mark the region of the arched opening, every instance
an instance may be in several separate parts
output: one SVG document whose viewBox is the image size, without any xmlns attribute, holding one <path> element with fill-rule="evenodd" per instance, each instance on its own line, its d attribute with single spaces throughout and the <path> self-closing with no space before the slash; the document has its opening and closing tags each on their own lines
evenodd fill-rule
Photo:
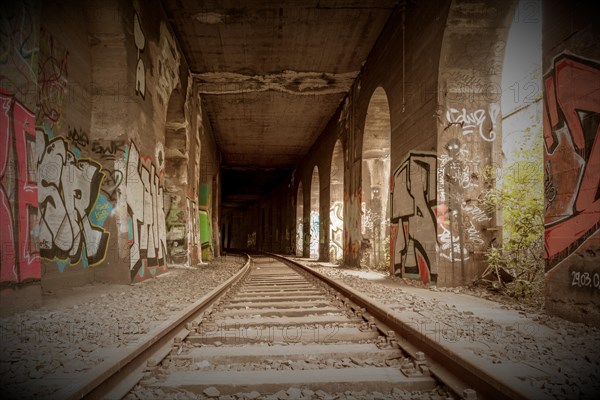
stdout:
<svg viewBox="0 0 600 400">
<path fill-rule="evenodd" d="M 379 87 L 373 92 L 367 111 L 365 122 L 362 151 L 362 175 L 361 184 L 362 188 L 361 223 L 362 242 L 361 247 L 361 265 L 371 268 L 385 269 L 389 263 L 389 221 L 390 215 L 388 202 L 389 192 L 391 128 L 389 106 L 387 96 L 383 88 Z"/>
<path fill-rule="evenodd" d="M 320 225 L 320 218 L 319 199 L 320 187 L 318 167 L 314 166 L 311 182 L 310 220 L 310 257 L 314 259 L 319 259 Z"/>
<path fill-rule="evenodd" d="M 168 102 L 165 130 L 164 162 L 165 168 L 165 197 L 164 202 L 166 211 L 167 247 L 169 258 L 172 263 L 184 264 L 188 262 L 188 236 L 186 232 L 187 214 L 189 213 L 186 195 L 188 151 L 188 139 L 187 124 L 184 113 L 184 97 L 179 89 L 174 89 Z"/>
<path fill-rule="evenodd" d="M 543 248 L 544 244 L 543 228 L 544 202 L 544 168 L 542 120 L 543 107 L 542 60 L 542 0 L 520 0 L 517 5 L 507 37 L 503 63 L 501 85 L 502 89 L 501 106 L 502 140 L 502 168 L 497 177 L 496 189 L 503 195 L 499 197 L 497 225 L 502 229 L 501 253 L 505 258 L 502 263 L 510 274 L 516 277 L 523 277 L 534 285 L 541 286 L 544 272 Z"/>
<path fill-rule="evenodd" d="M 502 139 L 504 132 L 501 104 L 503 96 L 501 84 L 507 38 L 513 19 L 529 20 L 536 4 L 528 1 L 523 10 L 517 8 L 517 0 L 503 2 L 501 8 L 498 2 L 491 0 L 483 0 L 478 9 L 494 9 L 495 13 L 481 13 L 477 23 L 467 27 L 463 25 L 465 7 L 470 7 L 473 3 L 466 0 L 452 0 L 443 36 L 439 65 L 437 125 L 436 184 L 437 197 L 434 207 L 435 223 L 427 230 L 436 236 L 435 248 L 423 246 L 427 256 L 419 269 L 420 279 L 427 283 L 429 276 L 437 281 L 437 286 L 452 286 L 468 284 L 486 274 L 488 249 L 498 247 L 502 239 L 498 223 L 502 218 L 497 205 L 486 201 L 499 185 L 499 177 L 503 174 L 502 161 Z M 401 247 L 394 249 L 395 255 L 402 256 Z M 400 239 L 402 231 L 399 226 L 397 235 Z"/>
<path fill-rule="evenodd" d="M 343 203 L 344 181 L 344 167 L 343 148 L 340 140 L 337 140 L 332 153 L 330 184 L 330 224 L 329 247 L 329 258 L 330 262 L 341 262 L 343 259 Z"/>
<path fill-rule="evenodd" d="M 303 229 L 304 226 L 303 221 L 303 214 L 304 210 L 303 197 L 303 187 L 301 181 L 298 186 L 296 200 L 296 255 L 301 257 L 303 254 L 303 236 L 304 238 Z"/>
</svg>

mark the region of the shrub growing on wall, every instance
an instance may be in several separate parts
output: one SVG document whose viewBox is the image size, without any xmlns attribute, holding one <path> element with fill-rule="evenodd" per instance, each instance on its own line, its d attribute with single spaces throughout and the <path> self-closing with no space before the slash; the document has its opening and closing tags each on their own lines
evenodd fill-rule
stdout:
<svg viewBox="0 0 600 400">
<path fill-rule="evenodd" d="M 484 201 L 490 206 L 496 206 L 503 214 L 503 238 L 501 246 L 489 248 L 486 254 L 488 266 L 484 276 L 493 276 L 494 285 L 506 294 L 519 298 L 530 304 L 539 306 L 543 305 L 543 288 L 544 266 L 543 252 L 544 246 L 543 238 L 544 230 L 544 176 L 541 127 L 526 129 L 521 136 L 519 146 L 513 155 L 514 162 L 503 173 L 501 186 L 494 189 L 487 194 Z"/>
</svg>

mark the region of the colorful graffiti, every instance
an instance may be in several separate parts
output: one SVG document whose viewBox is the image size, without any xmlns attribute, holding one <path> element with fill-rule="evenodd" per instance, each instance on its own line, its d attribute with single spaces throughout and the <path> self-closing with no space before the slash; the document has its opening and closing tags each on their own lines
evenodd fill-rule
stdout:
<svg viewBox="0 0 600 400">
<path fill-rule="evenodd" d="M 140 94 L 142 98 L 145 98 L 146 81 L 145 76 L 145 72 L 146 72 L 144 63 L 141 57 L 141 53 L 144 51 L 145 45 L 145 36 L 142 29 L 140 24 L 140 20 L 137 12 L 134 12 L 134 40 L 137 51 L 137 60 L 136 73 L 135 88 L 136 94 Z"/>
<path fill-rule="evenodd" d="M 600 64 L 568 55 L 563 55 L 555 59 L 553 69 L 544 78 L 545 89 L 544 98 L 545 103 L 544 124 L 546 188 L 551 187 L 552 196 L 546 198 L 545 231 L 545 247 L 549 268 L 570 254 L 586 239 L 600 228 Z"/>
<path fill-rule="evenodd" d="M 392 200 L 391 259 L 391 273 L 411 277 L 418 277 L 426 284 L 435 279 L 437 269 L 435 261 L 436 235 L 436 218 L 435 214 L 436 198 L 436 154 L 411 152 L 395 171 L 393 175 L 391 192 Z"/>
<path fill-rule="evenodd" d="M 12 96 L 0 90 L 0 222 L 0 282 L 22 282 L 28 280 L 40 280 L 41 274 L 37 234 L 38 218 L 38 192 L 35 159 L 36 153 L 35 116 Z"/>
<path fill-rule="evenodd" d="M 67 89 L 67 81 L 68 51 L 61 46 L 46 30 L 42 28 L 40 36 L 39 68 L 38 75 L 38 91 L 36 124 L 40 125 L 43 123 L 49 124 L 50 128 L 55 129 L 60 126 L 63 110 L 64 97 Z"/>
<path fill-rule="evenodd" d="M 154 165 L 149 157 L 142 158 L 136 146 L 132 142 L 126 154 L 127 165 L 124 174 L 126 178 L 126 195 L 128 214 L 128 236 L 130 259 L 130 271 L 132 280 L 140 280 L 166 270 L 166 228 L 162 179 L 163 174 L 162 170 L 157 173 Z"/>
<path fill-rule="evenodd" d="M 43 132 L 40 128 L 36 132 L 36 141 L 39 149 L 37 163 L 39 208 L 40 212 L 39 233 L 40 253 L 42 257 L 55 261 L 61 272 L 67 264 L 73 265 L 81 262 L 84 267 L 98 264 L 105 258 L 109 233 L 101 228 L 113 207 L 105 196 L 100 195 L 100 190 L 104 177 L 101 166 L 94 161 L 78 157 L 69 147 L 65 139 L 59 136 L 55 137 L 53 132 L 46 126 Z"/>
<path fill-rule="evenodd" d="M 201 184 L 200 188 L 199 205 L 198 203 L 199 214 L 200 236 L 202 251 L 202 260 L 208 261 L 214 256 L 214 252 L 212 244 L 212 193 L 210 184 Z"/>
<path fill-rule="evenodd" d="M 187 200 L 187 210 L 188 216 L 187 220 L 188 248 L 188 253 L 190 257 L 190 262 L 193 263 L 201 262 L 202 260 L 200 237 L 199 211 L 197 202 L 189 198 Z"/>
<path fill-rule="evenodd" d="M 330 240 L 329 244 L 330 260 L 334 262 L 342 260 L 343 256 L 343 202 L 335 202 L 330 209 Z"/>
</svg>

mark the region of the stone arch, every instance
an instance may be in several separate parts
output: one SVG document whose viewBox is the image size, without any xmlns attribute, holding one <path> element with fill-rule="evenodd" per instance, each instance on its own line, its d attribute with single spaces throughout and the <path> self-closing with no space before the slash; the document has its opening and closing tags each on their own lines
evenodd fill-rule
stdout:
<svg viewBox="0 0 600 400">
<path fill-rule="evenodd" d="M 178 87 L 172 91 L 168 102 L 165 127 L 164 163 L 165 167 L 165 202 L 167 237 L 167 249 L 171 263 L 183 264 L 188 263 L 188 234 L 186 234 L 188 209 L 186 190 L 188 180 L 187 167 L 189 150 L 188 135 L 188 124 L 185 118 L 184 106 L 185 102 L 184 95 Z"/>
<path fill-rule="evenodd" d="M 320 237 L 320 183 L 318 166 L 315 166 L 312 174 L 310 190 L 310 214 L 309 235 L 310 239 L 309 246 L 310 251 L 309 252 L 310 258 L 319 259 L 320 253 L 319 249 Z"/>
<path fill-rule="evenodd" d="M 377 87 L 371 96 L 365 120 L 362 148 L 361 207 L 361 232 L 362 236 L 361 253 L 361 265 L 371 267 L 385 267 L 389 253 L 389 241 L 385 238 L 389 237 L 389 222 L 390 216 L 388 200 L 389 196 L 390 160 L 391 129 L 390 112 L 387 94 L 382 87 Z"/>
<path fill-rule="evenodd" d="M 343 249 L 344 237 L 343 233 L 344 207 L 344 158 L 342 142 L 338 139 L 335 144 L 332 153 L 330 179 L 330 218 L 329 251 L 329 261 L 334 262 L 341 262 L 344 256 Z"/>
<path fill-rule="evenodd" d="M 303 187 L 302 182 L 300 182 L 297 189 L 296 200 L 296 246 L 295 244 L 296 251 L 296 255 L 301 257 L 303 254 L 304 232 L 303 233 L 304 226 L 303 222 L 304 218 L 304 202 Z"/>
<path fill-rule="evenodd" d="M 437 281 L 439 286 L 451 286 L 469 283 L 480 275 L 485 268 L 484 253 L 491 243 L 500 239 L 496 227 L 496 210 L 481 210 L 479 201 L 485 193 L 496 185 L 495 173 L 502 164 L 502 127 L 500 109 L 502 67 L 507 36 L 518 0 L 499 2 L 492 0 L 482 0 L 475 2 L 464 0 L 453 0 L 450 6 L 443 37 L 440 57 L 438 87 L 437 196 L 435 208 L 436 226 L 431 228 L 437 233 L 436 254 L 430 249 L 426 250 L 430 258 L 427 267 L 432 274 L 437 274 Z"/>
</svg>

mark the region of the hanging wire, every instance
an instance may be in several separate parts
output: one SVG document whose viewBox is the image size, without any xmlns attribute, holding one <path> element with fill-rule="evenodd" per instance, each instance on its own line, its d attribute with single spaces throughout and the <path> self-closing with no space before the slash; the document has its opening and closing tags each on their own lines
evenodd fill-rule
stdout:
<svg viewBox="0 0 600 400">
<path fill-rule="evenodd" d="M 406 16 L 406 12 L 407 4 L 406 0 L 403 0 L 400 4 L 402 15 L 401 19 L 402 39 L 402 113 L 404 113 L 406 104 L 405 87 L 405 34 Z"/>
</svg>

